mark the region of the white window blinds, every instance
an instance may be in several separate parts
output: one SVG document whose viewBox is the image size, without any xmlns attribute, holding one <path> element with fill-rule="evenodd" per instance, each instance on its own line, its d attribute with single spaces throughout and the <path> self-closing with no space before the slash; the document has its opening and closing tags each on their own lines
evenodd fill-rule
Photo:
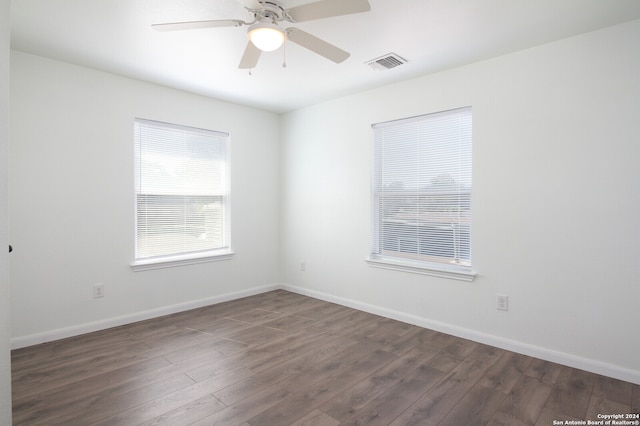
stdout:
<svg viewBox="0 0 640 426">
<path fill-rule="evenodd" d="M 373 214 L 373 236 L 372 259 L 387 259 L 420 264 L 425 268 L 466 272 L 471 270 L 471 201 L 472 179 L 472 112 L 470 107 L 373 125 L 374 133 Z"/>
<path fill-rule="evenodd" d="M 209 256 L 229 253 L 228 193 L 229 189 L 228 174 L 228 134 L 212 131 L 140 119 L 135 119 L 135 172 L 136 224 L 135 253 L 136 261 L 181 256 Z"/>
</svg>

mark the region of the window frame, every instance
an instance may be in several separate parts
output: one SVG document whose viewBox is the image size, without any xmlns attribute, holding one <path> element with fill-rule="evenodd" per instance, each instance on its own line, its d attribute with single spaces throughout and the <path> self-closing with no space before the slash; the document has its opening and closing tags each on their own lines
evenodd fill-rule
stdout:
<svg viewBox="0 0 640 426">
<path fill-rule="evenodd" d="M 230 213 L 230 137 L 229 133 L 166 122 L 139 118 L 134 118 L 134 171 L 135 175 L 134 196 L 134 259 L 131 265 L 132 271 L 141 271 L 160 268 L 165 268 L 209 262 L 228 260 L 232 258 L 234 254 L 231 248 Z M 139 143 L 136 139 L 138 134 L 138 127 L 141 125 L 153 126 L 157 128 L 165 128 L 175 131 L 183 131 L 192 134 L 204 134 L 224 139 L 225 160 L 224 165 L 224 182 L 222 192 L 217 196 L 221 197 L 221 207 L 222 247 L 168 254 L 142 257 L 138 257 L 139 222 L 138 213 L 138 199 L 140 194 L 151 195 L 139 191 L 142 168 L 139 157 Z M 204 196 L 201 194 L 186 193 L 182 194 L 157 194 L 161 197 L 193 197 Z"/>
<path fill-rule="evenodd" d="M 468 229 L 468 254 L 469 265 L 444 263 L 442 259 L 453 259 L 457 257 L 437 256 L 431 256 L 432 260 L 438 258 L 437 262 L 429 261 L 429 255 L 421 253 L 417 242 L 414 254 L 408 252 L 393 254 L 393 250 L 385 250 L 384 246 L 394 241 L 388 239 L 385 241 L 384 237 L 395 236 L 399 242 L 402 237 L 401 233 L 396 233 L 383 230 L 385 220 L 388 227 L 390 222 L 389 217 L 383 218 L 382 214 L 385 191 L 388 199 L 393 196 L 406 197 L 405 193 L 413 193 L 414 198 L 425 197 L 433 197 L 435 193 L 417 189 L 395 192 L 381 188 L 384 184 L 383 171 L 390 163 L 397 164 L 390 160 L 385 163 L 378 138 L 382 129 L 403 126 L 439 118 L 447 115 L 468 114 L 469 120 L 472 120 L 472 108 L 468 106 L 459 108 L 390 121 L 373 124 L 374 136 L 372 157 L 371 200 L 371 239 L 370 253 L 365 262 L 372 267 L 467 281 L 473 281 L 476 275 L 471 262 L 472 257 L 471 248 L 472 231 L 471 216 L 471 205 L 472 191 L 471 180 L 472 160 L 470 151 L 468 161 L 469 185 L 468 190 L 461 190 L 462 185 L 458 186 L 458 195 L 467 193 L 469 206 Z M 452 246 L 455 252 L 458 243 L 461 239 L 460 235 L 455 236 L 455 230 L 460 228 L 464 222 L 459 219 L 452 228 Z M 417 223 L 415 227 L 418 233 L 423 232 L 431 225 Z M 468 132 L 469 144 L 469 152 L 472 148 L 472 125 L 470 121 Z M 444 251 L 444 246 L 431 243 L 431 248 Z M 419 162 L 422 168 L 424 163 Z"/>
</svg>

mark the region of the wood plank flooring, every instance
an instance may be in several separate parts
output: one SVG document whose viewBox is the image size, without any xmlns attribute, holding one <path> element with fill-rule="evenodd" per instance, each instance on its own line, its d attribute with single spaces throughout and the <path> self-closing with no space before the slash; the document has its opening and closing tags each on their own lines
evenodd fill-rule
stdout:
<svg viewBox="0 0 640 426">
<path fill-rule="evenodd" d="M 17 350 L 12 352 L 13 425 L 238 425 L 247 426 L 308 425 L 323 426 L 346 425 L 552 425 L 554 420 L 598 420 L 597 414 L 640 413 L 640 386 L 533 358 L 289 292 L 272 292 L 81 336 Z"/>
</svg>

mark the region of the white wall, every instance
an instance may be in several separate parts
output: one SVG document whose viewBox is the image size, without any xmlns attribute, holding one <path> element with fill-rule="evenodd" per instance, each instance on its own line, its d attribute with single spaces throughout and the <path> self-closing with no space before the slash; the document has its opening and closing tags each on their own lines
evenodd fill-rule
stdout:
<svg viewBox="0 0 640 426">
<path fill-rule="evenodd" d="M 640 341 L 637 337 L 640 263 L 640 187 L 640 20 L 483 62 L 351 96 L 292 112 L 283 117 L 282 240 L 283 276 L 292 289 L 496 345 L 640 383 Z M 364 261 L 369 252 L 372 123 L 466 106 L 472 105 L 474 131 L 473 260 L 478 276 L 472 283 L 371 268 Z M 496 311 L 496 293 L 509 295 L 510 311 Z M 299 261 L 306 261 L 306 272 L 299 271 Z"/>
<path fill-rule="evenodd" d="M 10 0 L 0 0 L 0 425 L 10 425 L 12 417 L 11 399 L 10 358 L 11 315 L 9 278 L 8 269 L 8 223 L 7 216 L 8 184 L 8 159 L 9 83 Z"/>
<path fill-rule="evenodd" d="M 273 286 L 280 277 L 278 257 L 279 159 L 279 119 L 277 115 L 14 51 L 11 55 L 11 100 L 9 218 L 12 243 L 16 249 L 10 259 L 13 317 L 13 345 L 18 347 L 159 314 L 201 305 L 264 290 L 264 286 Z M 135 117 L 157 120 L 229 132 L 231 136 L 231 201 L 232 247 L 237 254 L 232 260 L 133 273 L 129 265 L 134 258 L 133 121 Z M 105 283 L 104 299 L 92 299 L 93 283 Z"/>
</svg>

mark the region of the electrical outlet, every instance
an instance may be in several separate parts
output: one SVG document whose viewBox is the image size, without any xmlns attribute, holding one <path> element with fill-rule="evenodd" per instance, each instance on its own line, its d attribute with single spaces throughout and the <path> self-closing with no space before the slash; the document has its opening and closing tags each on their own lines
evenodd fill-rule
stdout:
<svg viewBox="0 0 640 426">
<path fill-rule="evenodd" d="M 306 263 L 305 261 L 301 261 L 299 267 L 300 267 L 300 271 L 305 272 L 306 270 Z"/>
<path fill-rule="evenodd" d="M 508 296 L 499 294 L 497 296 L 497 304 L 496 309 L 499 310 L 508 311 Z"/>
<path fill-rule="evenodd" d="M 93 297 L 96 298 L 103 298 L 104 296 L 104 284 L 100 283 L 96 284 L 94 284 L 93 289 Z"/>
</svg>

